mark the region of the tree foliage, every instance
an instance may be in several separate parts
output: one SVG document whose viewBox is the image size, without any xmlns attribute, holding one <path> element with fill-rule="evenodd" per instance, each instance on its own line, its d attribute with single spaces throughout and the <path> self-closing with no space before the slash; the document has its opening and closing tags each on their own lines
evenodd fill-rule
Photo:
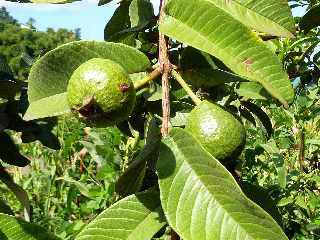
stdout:
<svg viewBox="0 0 320 240">
<path fill-rule="evenodd" d="M 61 44 L 79 39 L 75 32 L 64 29 L 60 29 L 56 31 L 49 27 L 46 32 L 37 31 L 34 27 L 34 20 L 30 19 L 29 22 L 24 25 L 19 23 L 11 16 L 9 14 L 3 6 L 0 11 L 0 46 L 1 58 L 8 63 L 14 78 L 18 80 L 26 80 L 30 67 L 37 58 L 45 54 L 45 53 Z"/>
</svg>

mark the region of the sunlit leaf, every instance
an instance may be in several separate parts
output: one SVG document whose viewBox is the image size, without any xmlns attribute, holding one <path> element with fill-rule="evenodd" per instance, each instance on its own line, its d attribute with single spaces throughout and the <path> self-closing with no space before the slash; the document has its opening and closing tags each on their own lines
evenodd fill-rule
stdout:
<svg viewBox="0 0 320 240">
<path fill-rule="evenodd" d="M 290 81 L 287 75 L 283 69 L 280 61 L 276 55 L 263 43 L 261 39 L 249 29 L 218 6 L 213 1 L 197 0 L 189 0 L 187 3 L 182 0 L 171 0 L 166 7 L 166 16 L 160 24 L 160 31 L 169 36 L 203 51 L 209 53 L 223 61 L 227 66 L 236 73 L 250 80 L 261 83 L 266 90 L 285 105 L 293 100 L 294 92 Z"/>
<path fill-rule="evenodd" d="M 276 222 L 261 208 L 246 197 L 232 176 L 217 159 L 213 158 L 189 133 L 181 129 L 173 129 L 170 133 L 169 137 L 165 138 L 161 147 L 158 163 L 158 171 L 161 202 L 166 217 L 170 225 L 180 236 L 183 240 L 204 240 L 208 239 L 221 240 L 243 240 L 270 239 L 287 240 L 286 236 Z"/>
<path fill-rule="evenodd" d="M 165 224 L 164 217 L 160 206 L 159 193 L 151 190 L 133 195 L 131 195 L 119 201 L 103 212 L 80 232 L 80 233 L 76 238 L 76 240 L 99 240 L 144 240 L 151 239 L 153 235 L 157 233 Z"/>
<path fill-rule="evenodd" d="M 0 239 L 7 240 L 58 240 L 60 239 L 56 237 L 47 232 L 48 231 L 44 229 L 37 225 L 28 223 L 24 221 L 11 216 L 0 213 Z"/>
</svg>

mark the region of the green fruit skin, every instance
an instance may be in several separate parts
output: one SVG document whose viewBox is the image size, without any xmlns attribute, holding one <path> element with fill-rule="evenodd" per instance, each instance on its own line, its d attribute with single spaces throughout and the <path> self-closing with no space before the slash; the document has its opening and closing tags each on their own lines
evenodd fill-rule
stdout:
<svg viewBox="0 0 320 240">
<path fill-rule="evenodd" d="M 192 110 L 186 124 L 186 128 L 202 145 L 211 155 L 220 160 L 233 160 L 229 158 L 237 157 L 236 155 L 240 153 L 245 143 L 246 137 L 246 132 L 244 127 L 241 122 L 230 113 L 224 110 L 217 105 L 203 100 L 199 105 Z"/>
<path fill-rule="evenodd" d="M 70 108 L 74 110 L 81 108 L 89 97 L 94 97 L 95 101 L 95 106 L 99 108 L 99 112 L 94 114 L 84 119 L 95 125 L 101 127 L 113 125 L 119 122 L 126 120 L 132 112 L 135 103 L 136 93 L 132 82 L 127 72 L 117 63 L 108 59 L 93 58 L 79 66 L 73 73 L 68 83 L 67 90 L 67 95 Z"/>
</svg>

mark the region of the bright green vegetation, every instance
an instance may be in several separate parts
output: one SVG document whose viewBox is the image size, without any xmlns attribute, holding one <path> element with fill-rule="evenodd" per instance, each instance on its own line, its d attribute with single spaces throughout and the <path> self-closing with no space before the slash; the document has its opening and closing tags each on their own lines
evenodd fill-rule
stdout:
<svg viewBox="0 0 320 240">
<path fill-rule="evenodd" d="M 85 129 L 85 125 L 76 118 L 71 115 L 60 118 L 53 130 L 58 139 L 61 144 L 61 149 L 55 151 L 43 146 L 40 142 L 26 143 L 19 144 L 21 154 L 27 157 L 32 163 L 25 168 L 14 168 L 8 165 L 6 166 L 17 183 L 22 186 L 27 191 L 33 211 L 32 217 L 32 221 L 46 229 L 47 232 L 51 232 L 64 240 L 71 240 L 87 222 L 114 202 L 116 198 L 115 187 L 116 180 L 119 176 L 120 160 L 124 154 L 131 155 L 131 151 L 136 151 L 136 149 L 126 150 L 126 140 L 119 130 L 115 128 L 97 128 Z M 22 212 L 22 207 L 12 192 L 1 183 L 0 188 L 1 195 L 0 199 L 12 207 L 12 211 L 18 214 Z M 12 137 L 16 139 L 19 135 L 13 134 Z M 0 204 L 0 210 L 2 213 L 3 209 Z"/>
<path fill-rule="evenodd" d="M 237 119 L 230 113 L 220 107 L 216 104 L 211 103 L 207 101 L 203 101 L 196 107 L 192 110 L 186 124 L 186 130 L 190 132 L 202 145 L 205 149 L 218 159 L 223 160 L 227 158 L 236 158 L 240 154 L 245 142 L 246 136 L 245 129 L 240 121 Z"/>
<path fill-rule="evenodd" d="M 135 102 L 135 90 L 133 84 L 125 70 L 120 65 L 113 61 L 106 59 L 94 58 L 82 64 L 74 71 L 69 81 L 67 90 L 69 106 L 74 111 L 82 118 L 92 123 L 105 126 L 114 124 L 126 120 L 131 113 Z"/>
</svg>

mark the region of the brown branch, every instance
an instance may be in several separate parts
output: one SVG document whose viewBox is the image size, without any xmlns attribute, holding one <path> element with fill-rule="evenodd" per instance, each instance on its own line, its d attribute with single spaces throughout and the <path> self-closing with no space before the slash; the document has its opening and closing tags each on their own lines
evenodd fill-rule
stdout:
<svg viewBox="0 0 320 240">
<path fill-rule="evenodd" d="M 170 109 L 170 96 L 169 98 L 170 90 L 170 85 L 169 80 L 171 73 L 171 69 L 172 67 L 169 58 L 168 51 L 167 40 L 163 34 L 159 32 L 159 63 L 160 71 L 162 75 L 162 110 L 163 114 L 162 119 L 162 125 L 161 132 L 163 137 L 167 136 L 169 132 Z M 166 0 L 160 0 L 159 21 L 161 21 L 165 15 L 165 8 Z M 180 239 L 177 233 L 176 234 L 174 230 L 171 230 L 171 240 L 178 240 Z"/>
<path fill-rule="evenodd" d="M 169 132 L 170 108 L 170 97 L 169 99 L 170 86 L 169 79 L 171 70 L 171 66 L 169 58 L 168 53 L 167 41 L 164 35 L 165 34 L 159 33 L 159 63 L 160 71 L 162 74 L 162 110 L 163 114 L 162 119 L 162 125 L 161 132 L 163 137 L 167 136 Z M 160 0 L 160 10 L 159 21 L 161 21 L 165 14 L 164 10 L 165 6 L 166 0 Z"/>
</svg>

